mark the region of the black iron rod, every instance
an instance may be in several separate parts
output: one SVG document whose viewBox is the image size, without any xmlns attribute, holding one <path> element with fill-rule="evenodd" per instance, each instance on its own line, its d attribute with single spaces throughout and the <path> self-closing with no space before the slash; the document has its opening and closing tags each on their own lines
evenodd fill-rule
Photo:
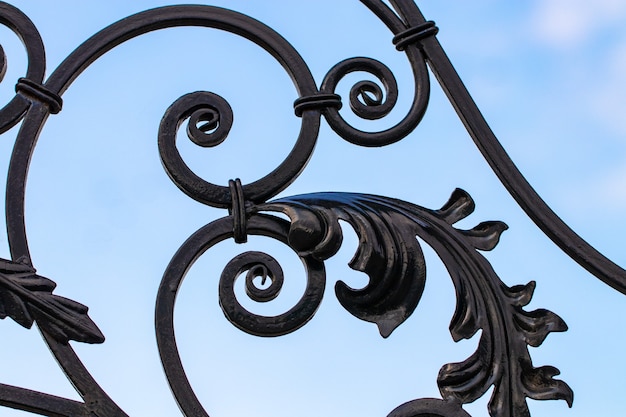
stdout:
<svg viewBox="0 0 626 417">
<path fill-rule="evenodd" d="M 562 250 L 576 262 L 606 284 L 626 295 L 626 271 L 603 255 L 572 230 L 543 200 L 520 172 L 498 140 L 481 113 L 437 39 L 431 37 L 422 41 L 424 51 L 431 69 L 464 125 L 478 148 L 506 189 L 538 227 Z"/>
</svg>

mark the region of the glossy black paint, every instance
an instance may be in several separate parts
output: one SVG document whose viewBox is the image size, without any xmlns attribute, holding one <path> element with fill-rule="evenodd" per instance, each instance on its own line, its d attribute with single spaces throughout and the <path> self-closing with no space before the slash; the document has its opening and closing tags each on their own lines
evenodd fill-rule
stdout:
<svg viewBox="0 0 626 417">
<path fill-rule="evenodd" d="M 248 312 L 234 297 L 233 284 L 244 273 L 247 295 L 258 302 L 269 302 L 277 296 L 286 277 L 276 259 L 262 252 L 245 252 L 228 262 L 219 281 L 219 302 L 226 318 L 236 327 L 255 336 L 276 337 L 295 331 L 311 320 L 321 303 L 326 281 L 324 262 L 338 251 L 342 243 L 341 219 L 351 225 L 359 238 L 359 247 L 349 267 L 367 273 L 371 282 L 358 291 L 339 281 L 334 288 L 341 305 L 356 318 L 375 323 L 384 338 L 411 315 L 421 299 L 426 277 L 425 263 L 417 236 L 434 249 L 448 269 L 456 290 L 457 306 L 449 328 L 454 340 L 469 339 L 482 330 L 476 353 L 462 362 L 443 365 L 437 379 L 442 399 L 416 399 L 391 410 L 390 417 L 467 417 L 462 405 L 478 399 L 494 386 L 488 411 L 492 417 L 529 416 L 526 398 L 574 400 L 568 384 L 553 378 L 559 371 L 551 366 L 534 367 L 527 346 L 539 347 L 548 334 L 568 329 L 563 320 L 549 310 L 523 310 L 532 298 L 535 282 L 507 287 L 480 252 L 494 249 L 506 225 L 499 221 L 484 222 L 469 230 L 455 229 L 454 224 L 472 213 L 475 204 L 467 193 L 457 189 L 439 211 L 387 197 L 347 193 L 317 193 L 270 200 L 290 185 L 304 169 L 314 150 L 322 117 L 340 137 L 359 146 L 380 147 L 402 140 L 416 128 L 426 111 L 429 95 L 428 67 L 434 73 L 480 151 L 509 192 L 532 219 L 565 253 L 611 287 L 626 294 L 626 272 L 582 240 L 545 204 L 520 173 L 493 134 L 436 39 L 438 28 L 410 0 L 390 0 L 393 9 L 380 0 L 361 0 L 391 31 L 391 46 L 407 56 L 413 71 L 415 87 L 413 102 L 404 120 L 381 132 L 364 132 L 350 125 L 339 113 L 344 99 L 334 91 L 348 73 L 358 71 L 370 73 L 381 82 L 357 82 L 350 91 L 349 106 L 358 117 L 371 120 L 385 117 L 395 105 L 399 90 L 393 74 L 383 63 L 366 57 L 347 58 L 330 69 L 318 87 L 300 54 L 275 31 L 254 19 L 229 10 L 207 6 L 172 6 L 145 11 L 112 24 L 81 44 L 44 82 L 45 50 L 37 29 L 23 13 L 6 3 L 0 3 L 0 23 L 14 31 L 24 43 L 28 57 L 27 74 L 16 82 L 16 95 L 0 112 L 0 133 L 21 123 L 9 168 L 6 200 L 7 224 L 12 260 L 0 260 L 0 317 L 9 317 L 28 328 L 36 321 L 49 348 L 83 400 L 75 401 L 0 383 L 0 404 L 45 416 L 126 416 L 91 376 L 68 342 L 103 343 L 104 337 L 82 304 L 53 294 L 55 282 L 36 274 L 29 252 L 24 223 L 24 194 L 30 159 L 47 118 L 62 110 L 62 95 L 83 70 L 109 50 L 130 39 L 154 30 L 180 26 L 204 26 L 232 32 L 262 47 L 278 61 L 291 78 L 300 97 L 293 103 L 295 116 L 301 118 L 301 129 L 292 151 L 270 174 L 248 185 L 236 178 L 221 186 L 200 178 L 186 165 L 175 144 L 178 131 L 186 122 L 188 138 L 203 148 L 217 146 L 228 137 L 234 115 L 226 99 L 207 91 L 192 92 L 179 98 L 166 111 L 159 128 L 158 141 L 160 157 L 167 174 L 180 190 L 200 203 L 228 210 L 228 215 L 203 226 L 183 243 L 166 269 L 157 294 L 155 320 L 158 347 L 168 382 L 184 416 L 208 416 L 185 375 L 176 343 L 173 320 L 176 296 L 187 271 L 204 252 L 227 238 L 245 244 L 248 235 L 268 236 L 290 247 L 302 260 L 308 281 L 302 298 L 287 313 L 265 317 Z M 0 81 L 5 73 L 6 57 L 0 47 Z M 256 277 L 270 281 L 268 288 L 257 288 L 253 282 Z M 274 213 L 288 216 L 288 222 Z"/>
</svg>

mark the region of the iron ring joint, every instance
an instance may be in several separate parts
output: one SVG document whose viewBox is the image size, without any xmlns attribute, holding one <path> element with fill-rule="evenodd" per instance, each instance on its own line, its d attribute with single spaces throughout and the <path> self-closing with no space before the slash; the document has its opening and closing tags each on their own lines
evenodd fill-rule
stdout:
<svg viewBox="0 0 626 417">
<path fill-rule="evenodd" d="M 305 110 L 314 109 L 322 109 L 330 107 L 340 110 L 342 106 L 341 98 L 339 95 L 330 93 L 318 93 L 313 95 L 305 96 L 299 98 L 294 101 L 294 113 L 300 118 Z"/>
<path fill-rule="evenodd" d="M 247 222 L 245 206 L 245 201 L 242 184 L 239 178 L 233 180 L 229 180 L 229 186 L 231 197 L 231 207 L 229 211 L 233 218 L 233 236 L 236 243 L 247 243 Z"/>
<path fill-rule="evenodd" d="M 60 112 L 62 108 L 63 101 L 61 97 L 44 86 L 27 78 L 19 78 L 15 88 L 16 92 L 21 94 L 32 100 L 35 100 L 47 105 L 51 114 L 56 114 Z"/>
<path fill-rule="evenodd" d="M 421 48 L 420 41 L 437 34 L 439 30 L 434 21 L 426 21 L 426 22 L 407 29 L 395 35 L 392 41 L 398 51 L 404 51 L 409 44 L 417 43 Z"/>
</svg>

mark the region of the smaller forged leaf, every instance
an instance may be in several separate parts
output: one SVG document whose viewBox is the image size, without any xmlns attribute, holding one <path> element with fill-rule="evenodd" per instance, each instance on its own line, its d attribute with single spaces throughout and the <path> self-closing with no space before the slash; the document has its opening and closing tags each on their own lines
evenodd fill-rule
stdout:
<svg viewBox="0 0 626 417">
<path fill-rule="evenodd" d="M 515 324 L 525 335 L 526 342 L 531 346 L 536 347 L 540 346 L 550 332 L 565 332 L 568 328 L 566 324 L 557 314 L 545 309 L 539 309 L 529 312 L 521 310 L 514 314 Z"/>
<path fill-rule="evenodd" d="M 87 315 L 88 307 L 69 299 L 51 294 L 56 285 L 52 280 L 36 274 L 35 269 L 28 265 L 0 259 L 0 318 L 8 316 L 24 327 L 30 328 L 35 320 L 41 329 L 47 331 L 56 339 L 63 343 L 73 340 L 90 343 L 100 343 L 104 342 L 104 337 L 96 325 Z"/>
<path fill-rule="evenodd" d="M 39 327 L 49 332 L 58 340 L 64 344 L 71 340 L 88 343 L 100 343 L 104 342 L 104 336 L 96 325 L 87 315 L 88 307 L 69 299 L 51 294 L 45 296 L 48 305 L 53 306 L 53 312 L 49 313 L 37 307 L 30 307 Z"/>
<path fill-rule="evenodd" d="M 450 269 L 457 293 L 457 309 L 451 323 L 451 334 L 455 340 L 471 337 L 478 328 L 483 329 L 477 350 L 472 357 L 461 363 L 448 364 L 441 369 L 438 381 L 443 398 L 452 397 L 464 402 L 470 402 L 485 394 L 493 384 L 493 390 L 489 404 L 490 417 L 530 417 L 526 397 L 538 399 L 563 399 L 570 401 L 568 396 L 569 388 L 564 382 L 553 380 L 549 371 L 556 368 L 547 367 L 541 371 L 534 370 L 527 345 L 539 346 L 550 332 L 567 330 L 567 326 L 559 316 L 543 308 L 529 312 L 521 308 L 530 302 L 535 288 L 535 282 L 509 287 L 502 282 L 482 255 L 473 250 L 458 251 L 459 256 L 447 259 L 454 264 L 456 258 L 466 266 Z M 479 250 L 479 246 L 470 238 L 468 244 Z M 477 227 L 483 231 L 488 231 L 490 227 Z"/>
<path fill-rule="evenodd" d="M 536 282 L 531 280 L 528 284 L 524 285 L 516 285 L 510 288 L 502 283 L 501 286 L 502 290 L 511 301 L 511 305 L 521 307 L 525 306 L 530 303 L 536 287 Z"/>
<path fill-rule="evenodd" d="M 353 315 L 359 319 L 376 323 L 382 337 L 386 338 L 411 315 L 420 300 L 425 282 L 425 266 L 422 253 L 414 232 L 403 216 L 388 209 L 367 207 L 344 216 L 346 221 L 353 225 L 359 238 L 359 248 L 350 263 L 351 268 L 366 273 L 370 279 L 369 285 L 360 290 L 353 290 L 340 281 L 336 285 L 336 295 L 343 307 Z"/>
<path fill-rule="evenodd" d="M 560 373 L 557 368 L 550 366 L 544 366 L 537 368 L 531 367 L 523 371 L 522 378 L 522 382 L 527 391 L 527 395 L 531 398 L 538 400 L 565 400 L 570 408 L 572 407 L 574 394 L 570 387 L 565 382 L 552 378 Z"/>
<path fill-rule="evenodd" d="M 441 209 L 437 210 L 436 213 L 449 224 L 451 225 L 468 216 L 475 210 L 475 203 L 469 194 L 465 191 L 457 187 L 453 192 L 448 200 Z"/>
<path fill-rule="evenodd" d="M 452 337 L 455 342 L 473 337 L 480 328 L 478 315 L 480 311 L 474 293 L 465 289 L 465 283 L 459 279 L 459 288 L 456 288 L 457 294 L 457 301 L 455 311 L 451 320 L 449 328 Z"/>
<path fill-rule="evenodd" d="M 493 382 L 493 377 L 483 365 L 485 361 L 483 356 L 484 352 L 479 348 L 467 360 L 457 363 L 450 363 L 443 366 L 440 370 L 437 380 L 440 392 L 443 398 L 455 397 L 465 403 L 472 402 L 480 397 Z"/>
<path fill-rule="evenodd" d="M 502 232 L 508 229 L 508 226 L 504 223 L 500 221 L 491 221 L 487 222 L 483 222 L 471 229 L 460 231 L 477 250 L 489 251 L 495 248 L 499 241 Z"/>
</svg>

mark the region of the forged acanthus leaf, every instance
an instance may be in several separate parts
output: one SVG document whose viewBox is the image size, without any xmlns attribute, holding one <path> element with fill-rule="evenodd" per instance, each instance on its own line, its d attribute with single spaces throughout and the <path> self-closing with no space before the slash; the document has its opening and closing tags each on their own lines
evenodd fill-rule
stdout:
<svg viewBox="0 0 626 417">
<path fill-rule="evenodd" d="M 54 338 L 63 343 L 72 340 L 89 343 L 100 343 L 104 342 L 104 337 L 96 325 L 87 314 L 88 308 L 80 303 L 52 294 L 56 284 L 47 278 L 37 275 L 32 267 L 5 260 L 0 260 L 0 318 L 11 317 L 19 324 L 29 329 L 36 320 L 41 329 L 49 332 Z"/>
<path fill-rule="evenodd" d="M 54 306 L 53 312 L 44 311 L 36 307 L 31 307 L 32 312 L 39 327 L 47 331 L 59 341 L 65 343 L 71 340 L 88 343 L 100 343 L 104 342 L 104 337 L 96 325 L 87 315 L 88 307 L 69 299 L 51 294 L 44 295 L 47 299 L 48 304 Z"/>
<path fill-rule="evenodd" d="M 352 314 L 360 319 L 377 323 L 382 337 L 388 337 L 394 329 L 406 320 L 416 307 L 423 291 L 425 280 L 425 263 L 421 249 L 415 237 L 415 230 L 398 213 L 390 212 L 377 217 L 369 213 L 359 213 L 359 216 L 346 215 L 346 221 L 357 226 L 357 235 L 359 235 L 359 249 L 350 264 L 351 268 L 366 273 L 370 279 L 369 285 L 360 290 L 351 289 L 341 281 L 336 284 L 336 294 L 341 304 Z M 362 238 L 369 235 L 369 239 Z"/>
<path fill-rule="evenodd" d="M 344 307 L 357 318 L 376 323 L 382 336 L 386 337 L 412 314 L 418 303 L 424 288 L 425 276 L 425 265 L 420 246 L 416 239 L 415 222 L 399 207 L 394 204 L 395 200 L 366 195 L 337 193 L 321 193 L 282 199 L 258 207 L 258 211 L 279 211 L 289 215 L 293 226 L 290 232 L 290 242 L 298 251 L 307 250 L 318 259 L 324 259 L 335 253 L 341 244 L 341 231 L 338 220 L 344 220 L 353 227 L 359 239 L 357 251 L 349 264 L 351 268 L 366 273 L 370 283 L 362 289 L 354 289 L 339 280 L 335 287 L 337 298 Z M 291 240 L 292 235 L 306 237 L 297 239 Z M 314 229 L 323 227 L 323 232 Z M 317 237 L 317 241 L 308 237 Z"/>
<path fill-rule="evenodd" d="M 452 277 L 457 297 L 457 306 L 449 328 L 454 340 L 469 339 L 482 329 L 477 351 L 464 362 L 448 364 L 440 369 L 438 383 L 443 398 L 467 403 L 477 399 L 494 386 L 489 408 L 492 417 L 525 417 L 529 415 L 526 398 L 571 400 L 569 387 L 563 382 L 552 379 L 554 367 L 533 368 L 527 345 L 538 346 L 550 332 L 566 330 L 566 325 L 557 315 L 546 310 L 525 311 L 521 308 L 530 302 L 535 286 L 534 282 L 509 288 L 499 278 L 489 263 L 478 251 L 494 249 L 507 226 L 501 222 L 484 222 L 469 230 L 457 230 L 453 224 L 469 215 L 474 210 L 474 203 L 467 193 L 457 189 L 442 209 L 434 211 L 399 200 L 371 195 L 339 193 L 324 193 L 290 197 L 258 206 L 257 211 L 277 211 L 287 214 L 298 234 L 305 237 L 293 243 L 299 250 L 306 249 L 313 255 L 319 250 L 326 256 L 337 249 L 341 242 L 338 219 L 349 222 L 359 238 L 359 246 L 350 264 L 352 268 L 367 273 L 371 280 L 365 288 L 354 290 L 340 281 L 336 286 L 336 294 L 343 307 L 357 317 L 377 324 L 382 335 L 386 337 L 413 312 L 422 294 L 425 277 L 424 259 L 415 235 L 420 237 L 436 251 Z"/>
<path fill-rule="evenodd" d="M 503 222 L 485 222 L 468 231 L 455 230 L 451 225 L 474 211 L 474 202 L 464 190 L 456 189 L 442 209 L 434 211 L 399 200 L 371 195 L 343 193 L 323 193 L 289 197 L 259 206 L 254 210 L 263 211 L 279 211 L 291 218 L 290 245 L 303 254 L 311 254 L 318 259 L 325 259 L 333 255 L 341 245 L 342 235 L 338 220 L 344 220 L 353 227 L 359 239 L 358 249 L 350 263 L 351 268 L 366 273 L 370 279 L 369 284 L 361 289 L 353 289 L 341 281 L 336 284 L 336 294 L 341 304 L 353 315 L 363 320 L 376 323 L 385 338 L 414 311 L 423 291 L 425 279 L 425 265 L 421 248 L 415 236 L 452 241 L 461 237 L 475 249 L 489 250 L 495 247 L 506 226 Z M 457 308 L 455 316 L 457 332 L 452 332 L 455 339 L 472 336 L 477 330 L 477 321 L 473 316 L 477 310 L 475 306 L 467 310 Z M 476 298 L 466 300 L 468 307 Z"/>
<path fill-rule="evenodd" d="M 552 367 L 534 368 L 526 345 L 539 346 L 550 332 L 567 330 L 567 326 L 559 316 L 547 310 L 541 309 L 529 312 L 524 311 L 521 307 L 529 302 L 535 286 L 534 281 L 524 286 L 508 287 L 500 281 L 485 260 L 483 271 L 484 281 L 477 283 L 483 287 L 480 293 L 486 298 L 486 302 L 479 301 L 473 291 L 473 286 L 466 283 L 459 285 L 455 282 L 456 291 L 465 292 L 465 299 L 475 303 L 470 307 L 463 307 L 460 311 L 478 321 L 477 326 L 483 330 L 476 352 L 464 362 L 445 365 L 440 371 L 438 381 L 443 398 L 452 397 L 467 403 L 481 397 L 493 384 L 494 388 L 489 408 L 491 417 L 526 417 L 530 416 L 525 397 L 536 399 L 564 399 L 571 405 L 571 389 L 564 382 L 552 379 L 559 371 Z M 458 318 L 451 330 L 458 332 L 465 329 L 459 327 L 462 322 Z M 469 326 L 467 332 L 456 336 L 466 336 L 471 332 Z M 497 310 L 505 313 L 496 314 Z"/>
</svg>

